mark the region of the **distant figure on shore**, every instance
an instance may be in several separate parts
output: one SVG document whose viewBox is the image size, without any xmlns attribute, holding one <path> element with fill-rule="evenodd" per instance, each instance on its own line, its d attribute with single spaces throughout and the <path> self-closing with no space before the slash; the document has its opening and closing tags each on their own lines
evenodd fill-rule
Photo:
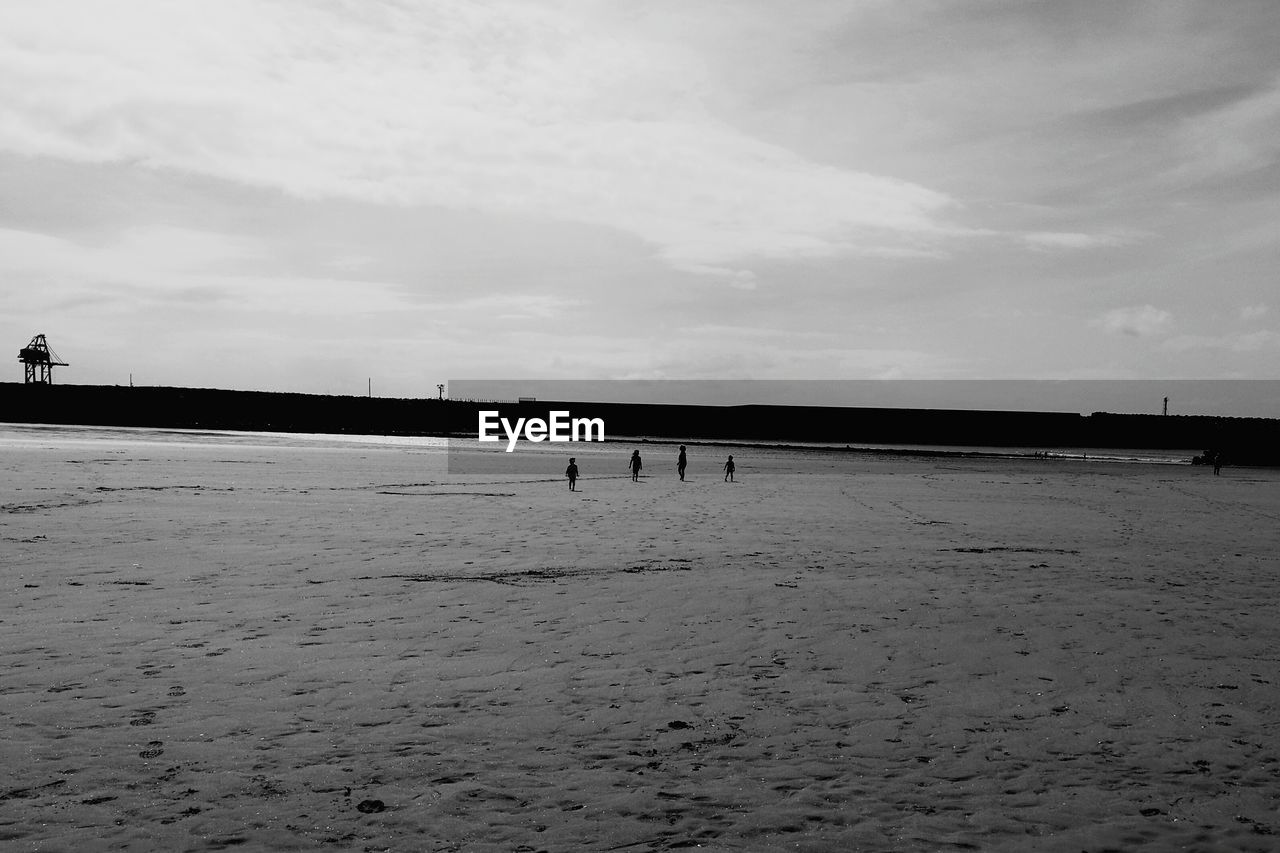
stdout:
<svg viewBox="0 0 1280 853">
<path fill-rule="evenodd" d="M 687 465 L 686 448 L 684 445 L 680 445 L 677 463 L 677 469 L 680 481 L 685 481 L 685 473 Z"/>
<path fill-rule="evenodd" d="M 724 467 L 725 475 L 724 480 L 727 482 L 733 482 L 734 480 L 735 465 L 733 456 L 729 455 Z"/>
<path fill-rule="evenodd" d="M 575 485 L 579 474 L 579 470 L 575 458 L 571 457 L 568 465 L 566 469 L 565 474 L 568 480 L 570 491 L 576 491 Z"/>
<path fill-rule="evenodd" d="M 1193 457 L 1191 461 L 1193 465 L 1212 465 L 1214 475 L 1219 475 L 1224 462 L 1225 456 L 1221 450 L 1213 449 L 1206 449 L 1203 454 Z"/>
<path fill-rule="evenodd" d="M 631 471 L 631 477 L 632 481 L 638 481 L 639 475 L 642 468 L 642 463 L 639 451 L 635 449 L 629 461 L 628 466 Z"/>
</svg>

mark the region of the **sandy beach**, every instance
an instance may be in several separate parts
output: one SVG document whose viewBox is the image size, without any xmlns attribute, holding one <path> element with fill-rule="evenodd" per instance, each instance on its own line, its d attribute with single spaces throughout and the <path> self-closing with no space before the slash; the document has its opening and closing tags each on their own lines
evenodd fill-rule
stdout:
<svg viewBox="0 0 1280 853">
<path fill-rule="evenodd" d="M 704 447 L 691 448 L 688 483 L 676 480 L 674 446 L 645 446 L 642 481 L 629 482 L 625 444 L 580 459 L 579 492 L 567 492 L 560 455 L 546 474 L 449 475 L 442 449 L 411 442 L 196 436 L 140 430 L 1 428 L 0 433 L 0 723 L 0 846 L 13 850 L 669 850 L 1276 850 L 1280 836 L 1280 471 L 1038 460 L 939 459 Z M 737 483 L 724 484 L 720 467 L 730 451 L 738 458 Z"/>
</svg>

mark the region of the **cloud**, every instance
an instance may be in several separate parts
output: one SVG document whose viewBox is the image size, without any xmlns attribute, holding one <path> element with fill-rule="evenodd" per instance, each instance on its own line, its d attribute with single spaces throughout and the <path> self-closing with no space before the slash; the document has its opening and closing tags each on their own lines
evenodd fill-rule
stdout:
<svg viewBox="0 0 1280 853">
<path fill-rule="evenodd" d="M 738 326 L 719 323 L 700 323 L 693 325 L 680 326 L 677 330 L 681 337 L 731 339 L 740 341 L 745 339 L 752 340 L 828 342 L 836 339 L 840 336 L 833 332 L 753 326 Z"/>
<path fill-rule="evenodd" d="M 1173 326 L 1174 321 L 1171 312 L 1148 305 L 1118 308 L 1105 313 L 1093 323 L 1109 332 L 1141 337 L 1148 337 L 1167 333 Z"/>
<path fill-rule="evenodd" d="M 1214 336 L 1198 335 L 1182 335 L 1168 339 L 1162 345 L 1165 349 L 1176 352 L 1187 352 L 1203 350 L 1219 350 L 1240 353 L 1252 353 L 1267 350 L 1280 349 L 1280 333 L 1269 330 L 1259 330 L 1252 332 Z"/>
<path fill-rule="evenodd" d="M 38 5 L 6 4 L 0 18 L 0 151 L 89 162 L 122 162 L 202 174 L 310 198 L 341 197 L 384 204 L 444 206 L 605 225 L 642 238 L 675 267 L 705 274 L 749 258 L 823 257 L 849 253 L 915 253 L 957 234 L 941 221 L 953 203 L 946 195 L 904 180 L 820 164 L 738 130 L 706 110 L 709 73 L 692 51 L 624 29 L 599 27 L 571 4 L 432 2 L 328 5 L 227 0 L 198 8 L 152 0 L 130 0 L 104 5 L 52 0 Z"/>
<path fill-rule="evenodd" d="M 484 314 L 502 320 L 552 319 L 579 305 L 579 301 L 548 294 L 518 293 L 502 293 L 466 299 L 454 304 L 439 303 L 431 307 L 456 314 L 463 312 Z"/>
<path fill-rule="evenodd" d="M 118 313 L 146 312 L 161 306 L 199 311 L 224 310 L 240 314 L 315 315 L 403 311 L 412 306 L 399 288 L 377 281 L 270 275 L 260 269 L 266 251 L 252 239 L 172 227 L 129 228 L 110 242 L 90 245 L 36 233 L 0 228 L 0 275 L 42 285 L 21 288 L 10 309 L 34 313 L 53 307 L 62 312 L 82 308 L 100 312 L 107 308 Z"/>
<path fill-rule="evenodd" d="M 0 227 L 0 276 L 41 286 L 17 288 L 9 307 L 13 313 L 36 314 L 52 309 L 62 314 L 165 316 L 191 330 L 194 324 L 215 326 L 242 325 L 250 318 L 308 322 L 331 319 L 337 323 L 382 316 L 388 325 L 425 324 L 475 326 L 492 320 L 536 323 L 553 319 L 581 305 L 579 300 L 550 293 L 502 292 L 480 296 L 461 289 L 429 298 L 396 284 L 367 277 L 284 274 L 272 269 L 266 248 L 249 238 L 171 227 L 128 228 L 107 242 L 88 245 L 67 239 Z"/>
<path fill-rule="evenodd" d="M 1023 235 L 1022 239 L 1028 245 L 1035 249 L 1059 250 L 1089 249 L 1125 245 L 1129 240 L 1116 234 L 1092 234 L 1069 232 L 1033 232 Z"/>
<path fill-rule="evenodd" d="M 1274 166 L 1280 153 L 1280 76 L 1255 91 L 1210 113 L 1185 122 L 1178 138 L 1184 160 L 1174 174 L 1179 177 L 1194 179 L 1239 174 Z"/>
<path fill-rule="evenodd" d="M 88 244 L 28 231 L 0 228 L 0 270 L 33 272 L 55 271 L 80 277 L 107 276 L 122 278 L 152 277 L 193 270 L 212 271 L 231 268 L 250 260 L 261 257 L 264 250 L 251 239 L 176 227 L 155 226 L 125 230 L 109 243 Z"/>
<path fill-rule="evenodd" d="M 1257 304 L 1245 306 L 1240 309 L 1240 318 L 1245 321 L 1250 321 L 1259 319 L 1265 316 L 1269 313 L 1269 305 L 1261 303 Z"/>
<path fill-rule="evenodd" d="M 684 271 L 721 280 L 735 288 L 743 290 L 752 290 L 756 289 L 758 282 L 756 274 L 750 270 L 729 268 L 693 263 L 686 263 L 679 265 Z"/>
</svg>

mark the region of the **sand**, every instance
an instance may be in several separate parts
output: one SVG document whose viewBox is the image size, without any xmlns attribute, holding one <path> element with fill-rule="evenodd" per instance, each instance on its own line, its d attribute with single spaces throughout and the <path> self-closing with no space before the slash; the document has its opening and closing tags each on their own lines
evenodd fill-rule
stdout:
<svg viewBox="0 0 1280 853">
<path fill-rule="evenodd" d="M 1280 832 L 1280 471 L 1027 460 L 937 459 L 691 447 L 688 483 L 676 481 L 674 447 L 645 447 L 645 478 L 629 482 L 624 444 L 587 456 L 577 494 L 556 476 L 448 475 L 441 452 L 425 447 L 125 431 L 0 429 L 0 768 L 0 846 L 7 850 L 671 850 L 1277 850 Z M 738 457 L 738 483 L 721 482 L 725 453 Z"/>
</svg>

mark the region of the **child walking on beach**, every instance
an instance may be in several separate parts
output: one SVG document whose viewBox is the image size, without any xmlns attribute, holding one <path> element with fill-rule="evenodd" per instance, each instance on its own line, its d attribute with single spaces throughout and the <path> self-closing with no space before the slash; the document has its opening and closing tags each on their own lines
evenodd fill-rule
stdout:
<svg viewBox="0 0 1280 853">
<path fill-rule="evenodd" d="M 677 466 L 678 475 L 681 481 L 685 481 L 685 472 L 687 465 L 686 448 L 684 445 L 680 445 Z"/>
<path fill-rule="evenodd" d="M 734 482 L 734 477 L 735 465 L 733 456 L 729 455 L 727 461 L 724 466 L 725 476 L 724 480 L 727 482 Z"/>
<path fill-rule="evenodd" d="M 565 474 L 568 479 L 569 487 L 569 491 L 576 491 L 575 484 L 579 474 L 579 470 L 576 464 L 575 458 L 570 458 Z"/>
<path fill-rule="evenodd" d="M 628 466 L 632 473 L 631 477 L 632 481 L 638 481 L 639 474 L 642 467 L 642 461 L 638 450 L 634 450 L 632 455 L 629 461 Z"/>
</svg>

